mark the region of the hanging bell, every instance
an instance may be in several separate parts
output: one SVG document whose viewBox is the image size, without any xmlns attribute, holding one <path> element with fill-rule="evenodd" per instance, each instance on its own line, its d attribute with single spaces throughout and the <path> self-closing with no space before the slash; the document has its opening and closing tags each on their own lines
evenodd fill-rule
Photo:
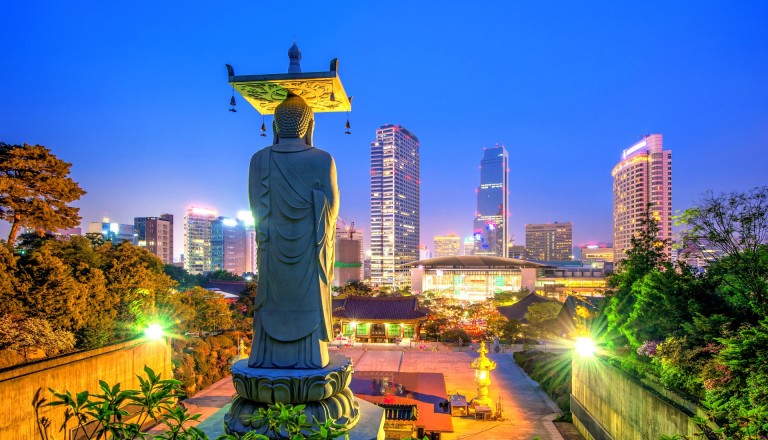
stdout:
<svg viewBox="0 0 768 440">
<path fill-rule="evenodd" d="M 350 127 L 351 129 L 351 126 L 349 120 L 350 119 L 347 119 L 346 124 L 346 129 L 345 134 L 351 134 Z"/>
<path fill-rule="evenodd" d="M 262 137 L 266 137 L 266 129 L 264 121 L 261 126 L 261 132 L 260 136 Z"/>
<path fill-rule="evenodd" d="M 230 106 L 236 106 L 236 101 L 234 95 L 231 98 L 230 102 Z"/>
<path fill-rule="evenodd" d="M 331 101 L 335 101 L 335 95 L 333 91 L 332 91 L 330 95 L 330 99 Z"/>
</svg>

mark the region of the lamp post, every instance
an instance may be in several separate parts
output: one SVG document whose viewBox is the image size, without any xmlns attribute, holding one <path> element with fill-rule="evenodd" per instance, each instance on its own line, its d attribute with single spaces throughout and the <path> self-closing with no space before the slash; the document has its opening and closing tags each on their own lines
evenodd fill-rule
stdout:
<svg viewBox="0 0 768 440">
<path fill-rule="evenodd" d="M 478 395 L 472 400 L 481 405 L 490 407 L 492 402 L 488 395 L 488 387 L 491 383 L 490 375 L 490 371 L 496 368 L 496 363 L 486 357 L 487 350 L 484 341 L 482 341 L 478 352 L 480 356 L 471 362 L 471 366 L 475 371 L 475 381 L 478 385 L 477 389 Z"/>
</svg>

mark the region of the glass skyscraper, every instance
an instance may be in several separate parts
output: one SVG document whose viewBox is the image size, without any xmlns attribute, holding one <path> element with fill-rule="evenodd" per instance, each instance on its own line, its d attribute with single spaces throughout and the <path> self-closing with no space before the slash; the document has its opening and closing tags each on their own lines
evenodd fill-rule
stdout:
<svg viewBox="0 0 768 440">
<path fill-rule="evenodd" d="M 477 191 L 477 208 L 473 226 L 474 242 L 473 255 L 486 255 L 504 257 L 508 256 L 507 246 L 508 236 L 508 155 L 506 150 L 502 145 L 484 149 L 483 158 L 480 163 L 480 185 Z"/>
<path fill-rule="evenodd" d="M 404 127 L 388 124 L 377 129 L 375 141 L 371 143 L 371 281 L 374 286 L 388 286 L 392 287 L 411 286 L 410 269 L 402 265 L 419 259 L 420 220 L 420 171 L 418 138 Z"/>
</svg>

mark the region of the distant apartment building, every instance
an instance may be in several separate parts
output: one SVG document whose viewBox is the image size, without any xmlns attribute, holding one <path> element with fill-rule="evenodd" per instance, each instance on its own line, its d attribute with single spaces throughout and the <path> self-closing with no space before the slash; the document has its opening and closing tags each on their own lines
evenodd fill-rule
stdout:
<svg viewBox="0 0 768 440">
<path fill-rule="evenodd" d="M 461 254 L 461 238 L 455 234 L 449 234 L 442 236 L 434 236 L 434 257 L 438 258 L 440 257 L 457 256 Z"/>
<path fill-rule="evenodd" d="M 164 264 L 173 264 L 173 215 L 169 214 L 161 214 L 161 217 L 135 217 L 133 226 L 136 237 L 136 245 L 146 248 L 149 252 L 162 260 Z"/>
<path fill-rule="evenodd" d="M 526 259 L 538 261 L 563 261 L 572 260 L 573 246 L 572 234 L 573 224 L 570 222 L 557 223 L 535 224 L 525 224 L 526 238 Z"/>
<path fill-rule="evenodd" d="M 363 249 L 364 235 L 363 231 L 356 228 L 354 222 L 348 225 L 341 221 L 337 222 L 334 273 L 333 286 L 343 286 L 352 281 L 364 281 L 364 253 Z"/>
<path fill-rule="evenodd" d="M 410 270 L 402 265 L 419 259 L 420 227 L 420 176 L 419 139 L 403 126 L 387 124 L 376 130 L 376 139 L 371 144 L 371 165 L 370 198 L 371 220 L 371 283 L 375 286 L 387 286 L 397 288 L 411 285 Z"/>
<path fill-rule="evenodd" d="M 661 133 L 644 136 L 641 141 L 624 150 L 620 162 L 612 169 L 613 183 L 613 243 L 616 262 L 624 259 L 627 251 L 631 246 L 631 239 L 642 229 L 638 219 L 650 208 L 650 215 L 658 222 L 659 232 L 659 239 L 668 241 L 664 250 L 667 255 L 671 256 L 672 226 L 672 151 L 663 149 L 663 141 Z"/>
<path fill-rule="evenodd" d="M 243 275 L 246 271 L 247 249 L 246 238 L 247 240 L 245 221 L 227 217 L 219 217 L 210 223 L 211 225 L 210 240 L 211 270 L 215 271 L 220 270 L 226 271 L 239 276 Z"/>
<path fill-rule="evenodd" d="M 110 222 L 109 218 L 105 218 L 100 222 L 90 222 L 87 229 L 88 233 L 95 233 L 102 234 L 106 242 L 107 241 L 111 241 L 116 244 L 122 243 L 123 241 L 127 241 L 135 245 L 134 226 L 130 224 L 122 224 L 114 222 Z"/>
<path fill-rule="evenodd" d="M 483 157 L 480 163 L 480 185 L 477 189 L 477 204 L 473 228 L 473 232 L 475 240 L 473 254 L 503 257 L 507 257 L 508 227 L 508 155 L 506 150 L 502 145 L 497 147 L 484 149 Z"/>
<path fill-rule="evenodd" d="M 212 223 L 217 220 L 217 212 L 211 209 L 196 207 L 191 207 L 186 210 L 184 221 L 184 268 L 191 274 L 201 274 L 211 271 L 212 264 L 211 245 L 211 237 Z"/>
</svg>

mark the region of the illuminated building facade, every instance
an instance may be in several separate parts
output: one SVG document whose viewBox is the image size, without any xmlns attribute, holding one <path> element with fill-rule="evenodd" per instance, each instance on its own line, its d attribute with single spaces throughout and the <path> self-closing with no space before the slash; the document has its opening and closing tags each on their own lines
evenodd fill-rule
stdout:
<svg viewBox="0 0 768 440">
<path fill-rule="evenodd" d="M 586 246 L 581 246 L 581 261 L 584 263 L 614 263 L 614 250 L 612 247 L 595 245 L 588 245 Z"/>
<path fill-rule="evenodd" d="M 445 236 L 434 236 L 434 257 L 443 257 L 456 256 L 460 255 L 461 247 L 461 238 L 455 234 L 449 234 Z"/>
<path fill-rule="evenodd" d="M 245 223 L 244 221 L 226 217 L 219 217 L 211 222 L 210 244 L 211 254 L 211 270 L 223 270 L 239 276 L 246 272 L 247 249 L 246 242 L 247 236 Z"/>
<path fill-rule="evenodd" d="M 371 283 L 375 286 L 389 286 L 397 288 L 410 285 L 410 272 L 403 264 L 418 260 L 419 256 L 420 222 L 420 171 L 418 138 L 405 128 L 397 125 L 385 125 L 376 130 L 376 140 L 371 143 L 371 184 L 370 188 L 371 214 Z"/>
<path fill-rule="evenodd" d="M 480 165 L 480 185 L 477 191 L 477 203 L 476 216 L 473 224 L 474 244 L 473 255 L 485 255 L 503 257 L 507 257 L 508 225 L 508 155 L 506 150 L 502 145 L 485 149 Z"/>
<path fill-rule="evenodd" d="M 148 251 L 162 260 L 164 264 L 173 264 L 173 214 L 161 214 L 161 217 L 138 217 L 134 218 L 134 229 L 137 246 L 146 248 Z"/>
<path fill-rule="evenodd" d="M 602 268 L 598 268 L 579 266 L 571 267 L 547 267 L 538 275 L 535 285 L 535 292 L 540 295 L 564 301 L 568 295 L 589 296 L 603 296 L 607 286 L 606 270 Z"/>
<path fill-rule="evenodd" d="M 663 150 L 662 134 L 653 134 L 644 137 L 641 141 L 624 150 L 620 162 L 612 169 L 613 183 L 613 235 L 614 257 L 616 261 L 622 260 L 631 245 L 631 239 L 641 228 L 638 220 L 650 205 L 650 215 L 658 221 L 659 239 L 668 240 L 664 252 L 671 256 L 672 226 L 672 155 L 670 150 Z"/>
<path fill-rule="evenodd" d="M 572 236 L 573 228 L 572 222 L 556 223 L 536 224 L 525 224 L 526 238 L 526 259 L 540 261 L 565 261 L 572 260 L 573 244 Z"/>
<path fill-rule="evenodd" d="M 217 220 L 217 212 L 210 209 L 195 207 L 191 207 L 186 210 L 184 221 L 184 269 L 191 274 L 202 274 L 211 270 L 211 227 L 213 222 Z"/>
<path fill-rule="evenodd" d="M 88 226 L 87 233 L 98 233 L 103 235 L 105 241 L 111 241 L 116 244 L 127 241 L 135 245 L 134 226 L 130 224 L 121 224 L 114 222 L 110 222 L 109 218 L 105 218 L 100 222 L 90 222 Z"/>
<path fill-rule="evenodd" d="M 493 256 L 460 256 L 456 257 L 445 257 L 422 260 L 409 264 L 412 269 L 413 284 L 412 291 L 417 294 L 431 291 L 458 301 L 474 303 L 481 302 L 494 297 L 495 293 L 506 291 L 520 291 L 523 287 L 534 292 L 537 273 L 546 266 L 538 263 Z"/>
</svg>

